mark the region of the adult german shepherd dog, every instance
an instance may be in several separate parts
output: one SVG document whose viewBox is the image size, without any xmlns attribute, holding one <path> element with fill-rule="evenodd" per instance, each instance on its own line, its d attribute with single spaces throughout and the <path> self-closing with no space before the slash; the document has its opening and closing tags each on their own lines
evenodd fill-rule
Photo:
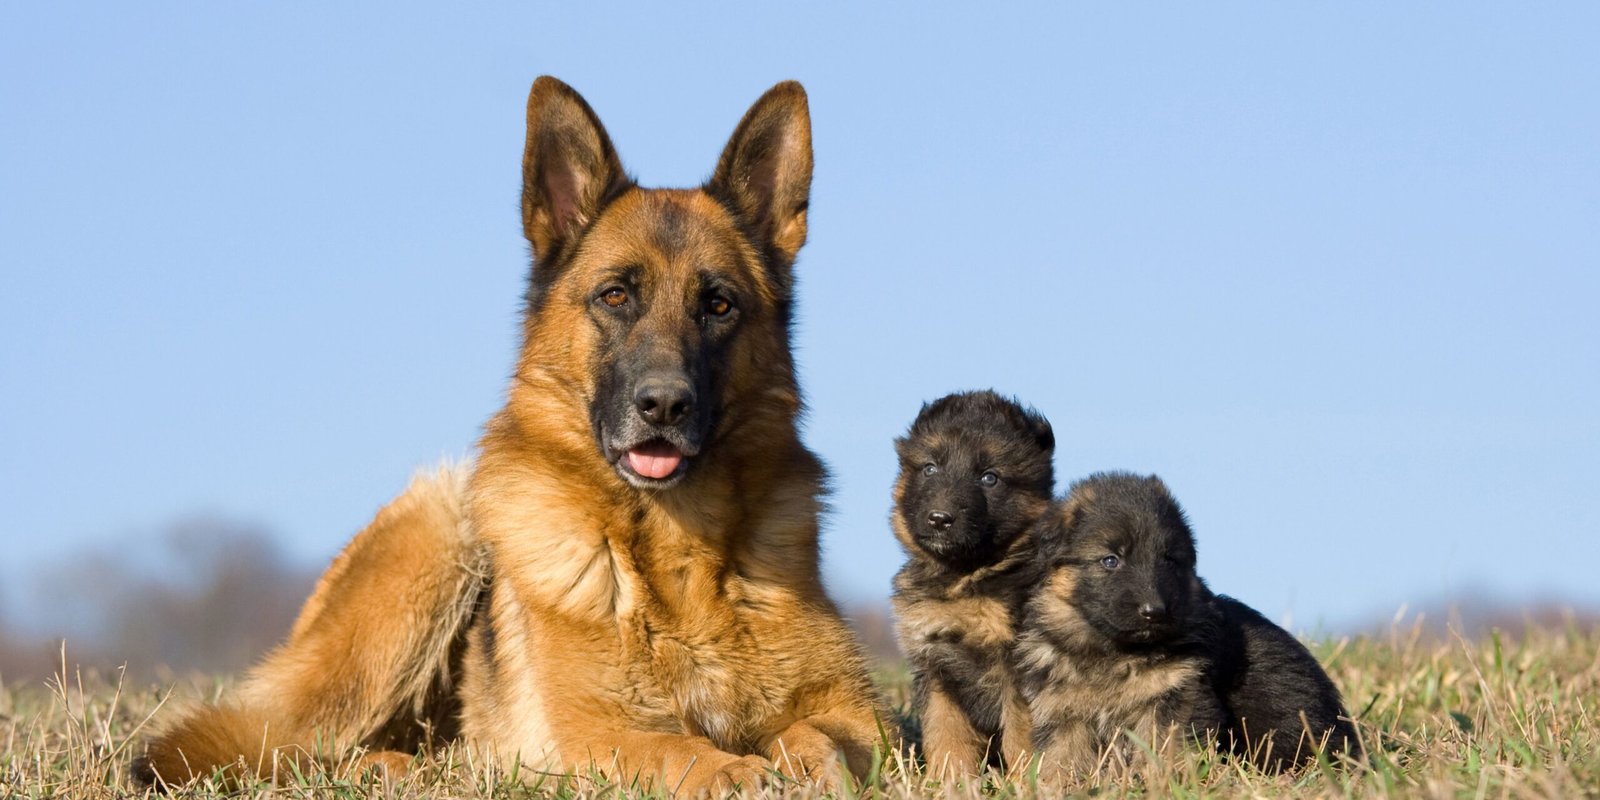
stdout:
<svg viewBox="0 0 1600 800">
<path fill-rule="evenodd" d="M 521 215 L 533 255 L 522 348 L 505 407 L 488 422 L 474 467 L 418 479 L 350 543 L 317 585 L 286 642 L 247 676 L 232 703 L 195 708 L 155 736 L 134 772 L 148 782 L 175 782 L 221 770 L 230 780 L 271 771 L 277 758 L 328 759 L 364 751 L 364 760 L 401 769 L 427 741 L 459 736 L 486 756 L 688 793 L 723 791 L 773 774 L 829 782 L 869 770 L 885 717 L 859 647 L 819 580 L 818 525 L 824 467 L 799 441 L 795 422 L 802 408 L 790 347 L 794 258 L 805 240 L 812 157 L 807 99 L 799 83 L 783 82 L 767 92 L 741 120 L 707 184 L 695 189 L 641 189 L 625 172 L 596 115 L 581 97 L 557 79 L 540 77 L 529 94 Z"/>
</svg>

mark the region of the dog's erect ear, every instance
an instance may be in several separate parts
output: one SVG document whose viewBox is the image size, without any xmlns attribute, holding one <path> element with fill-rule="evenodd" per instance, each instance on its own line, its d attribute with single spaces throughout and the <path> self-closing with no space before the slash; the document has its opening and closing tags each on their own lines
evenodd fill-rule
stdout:
<svg viewBox="0 0 1600 800">
<path fill-rule="evenodd" d="M 724 150 L 707 189 L 730 203 L 785 266 L 791 264 L 806 238 L 806 221 L 813 162 L 809 112 L 806 94 L 800 83 L 786 80 L 770 89 L 747 111 Z"/>
<path fill-rule="evenodd" d="M 525 234 L 532 246 L 536 263 L 551 263 L 597 215 L 604 203 L 630 182 L 598 117 L 582 97 L 560 80 L 543 75 L 533 83 L 527 106 L 527 134 L 523 167 L 522 211 Z"/>
</svg>

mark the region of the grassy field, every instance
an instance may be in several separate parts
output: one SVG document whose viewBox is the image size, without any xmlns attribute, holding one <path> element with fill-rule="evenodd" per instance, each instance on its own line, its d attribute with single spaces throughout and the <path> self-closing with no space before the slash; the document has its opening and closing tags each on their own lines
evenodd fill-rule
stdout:
<svg viewBox="0 0 1600 800">
<path fill-rule="evenodd" d="M 1212 755 L 1193 752 L 1164 762 L 1150 759 L 1073 788 L 1076 795 L 1175 797 L 1600 797 L 1600 630 L 1571 624 L 1512 637 L 1495 632 L 1472 641 L 1459 636 L 1428 636 L 1420 625 L 1393 628 L 1387 635 L 1321 643 L 1315 648 L 1357 716 L 1372 759 L 1366 769 L 1313 769 L 1297 775 L 1267 776 Z M 69 671 L 47 684 L 0 685 L 0 797 L 127 797 L 141 794 L 126 778 L 127 766 L 146 722 L 162 703 L 168 688 L 124 683 Z M 644 794 L 593 780 L 526 774 L 472 762 L 464 752 L 448 751 L 413 774 L 394 782 L 331 772 L 300 776 L 224 795 L 204 785 L 174 792 L 175 797 L 487 798 L 637 796 Z M 872 782 L 846 792 L 851 797 L 1026 797 L 1050 795 L 1026 774 L 957 783 L 935 781 L 898 756 L 890 756 Z M 759 790 L 759 796 L 810 796 L 818 793 L 806 786 L 779 786 Z M 884 678 L 891 698 L 903 706 L 906 682 L 901 675 Z"/>
</svg>

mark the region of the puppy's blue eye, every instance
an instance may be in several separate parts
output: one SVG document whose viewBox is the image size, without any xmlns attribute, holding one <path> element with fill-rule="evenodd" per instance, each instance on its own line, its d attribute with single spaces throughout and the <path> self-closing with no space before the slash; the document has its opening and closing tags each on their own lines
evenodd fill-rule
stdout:
<svg viewBox="0 0 1600 800">
<path fill-rule="evenodd" d="M 985 487 L 993 487 L 998 483 L 999 477 L 997 473 L 991 470 L 983 473 L 979 479 L 979 483 Z"/>
<path fill-rule="evenodd" d="M 1114 555 L 1107 555 L 1100 560 L 1100 564 L 1107 570 L 1115 570 L 1120 564 L 1120 559 Z"/>
<path fill-rule="evenodd" d="M 922 470 L 923 474 L 930 476 L 936 474 L 939 470 L 938 466 L 932 463 L 927 463 Z"/>
</svg>

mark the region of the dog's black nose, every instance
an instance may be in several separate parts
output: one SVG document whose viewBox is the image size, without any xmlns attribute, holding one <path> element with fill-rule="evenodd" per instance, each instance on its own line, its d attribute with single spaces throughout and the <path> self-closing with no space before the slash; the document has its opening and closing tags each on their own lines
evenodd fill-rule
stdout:
<svg viewBox="0 0 1600 800">
<path fill-rule="evenodd" d="M 636 409 L 645 420 L 655 425 L 676 425 L 685 419 L 692 410 L 694 399 L 693 391 L 688 381 L 680 378 L 646 378 L 638 383 L 635 394 Z"/>
<path fill-rule="evenodd" d="M 1148 602 L 1141 605 L 1139 609 L 1139 614 L 1144 620 L 1152 622 L 1162 621 L 1167 618 L 1167 611 L 1165 605 L 1159 602 Z"/>
<path fill-rule="evenodd" d="M 933 511 L 928 514 L 927 518 L 929 525 L 938 530 L 942 531 L 951 527 L 956 519 L 951 514 L 941 511 Z"/>
</svg>

